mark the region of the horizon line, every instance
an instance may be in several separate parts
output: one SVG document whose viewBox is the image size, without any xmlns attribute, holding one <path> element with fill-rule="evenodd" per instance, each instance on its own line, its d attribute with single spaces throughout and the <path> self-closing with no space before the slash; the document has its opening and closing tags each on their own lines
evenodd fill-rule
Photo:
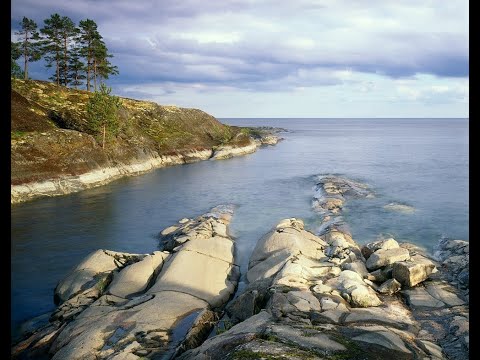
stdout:
<svg viewBox="0 0 480 360">
<path fill-rule="evenodd" d="M 217 116 L 217 118 L 222 119 L 469 119 L 469 117 L 223 117 Z"/>
</svg>

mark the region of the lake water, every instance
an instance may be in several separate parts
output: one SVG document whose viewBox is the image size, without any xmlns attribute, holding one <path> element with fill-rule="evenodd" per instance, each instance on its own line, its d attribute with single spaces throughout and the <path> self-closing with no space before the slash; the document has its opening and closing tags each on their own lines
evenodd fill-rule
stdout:
<svg viewBox="0 0 480 360">
<path fill-rule="evenodd" d="M 283 218 L 296 217 L 304 219 L 307 228 L 314 230 L 319 226 L 319 218 L 310 208 L 316 175 L 329 173 L 344 175 L 367 183 L 376 191 L 376 198 L 348 201 L 344 217 L 351 228 L 354 239 L 361 243 L 374 240 L 379 236 L 392 236 L 398 240 L 414 242 L 430 250 L 442 236 L 468 240 L 469 209 L 468 196 L 468 119 L 220 119 L 225 123 L 234 125 L 283 127 L 293 131 L 281 135 L 286 139 L 275 146 L 262 148 L 254 154 L 221 161 L 208 161 L 159 169 L 141 176 L 121 179 L 105 186 L 61 197 L 41 199 L 11 207 L 11 236 L 12 328 L 14 336 L 22 321 L 54 309 L 53 293 L 56 283 L 89 252 L 99 248 L 138 253 L 152 252 L 158 248 L 157 233 L 184 217 L 194 217 L 219 204 L 232 203 L 238 206 L 231 225 L 231 232 L 236 237 L 239 262 L 244 273 L 251 252 L 258 238 Z M 417 210 L 412 214 L 389 212 L 382 207 L 392 201 L 412 206 Z"/>
</svg>

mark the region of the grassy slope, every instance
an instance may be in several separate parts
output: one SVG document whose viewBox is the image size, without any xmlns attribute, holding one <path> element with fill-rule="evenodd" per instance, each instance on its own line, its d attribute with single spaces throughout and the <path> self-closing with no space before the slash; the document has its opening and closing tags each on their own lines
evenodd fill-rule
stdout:
<svg viewBox="0 0 480 360">
<path fill-rule="evenodd" d="M 228 144 L 241 146 L 250 143 L 248 131 L 222 124 L 212 116 L 200 110 L 180 108 L 173 106 L 162 106 L 152 102 L 121 98 L 123 106 L 119 113 L 120 133 L 115 137 L 111 136 L 107 139 L 106 150 L 101 150 L 101 138 L 99 134 L 89 133 L 86 121 L 86 104 L 91 94 L 85 91 L 59 87 L 52 83 L 41 81 L 27 81 L 12 79 L 11 117 L 12 161 L 11 184 L 17 184 L 68 175 L 80 174 L 104 166 L 113 165 L 117 162 L 128 163 L 156 153 L 168 155 L 187 152 L 193 150 L 209 149 Z"/>
</svg>

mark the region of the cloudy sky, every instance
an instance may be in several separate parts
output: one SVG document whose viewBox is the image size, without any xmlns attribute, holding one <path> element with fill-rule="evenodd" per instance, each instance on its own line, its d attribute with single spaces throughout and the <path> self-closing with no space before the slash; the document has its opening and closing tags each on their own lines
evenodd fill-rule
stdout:
<svg viewBox="0 0 480 360">
<path fill-rule="evenodd" d="M 75 21 L 88 18 L 96 21 L 108 47 L 114 56 L 111 62 L 119 67 L 120 75 L 113 78 L 108 83 L 117 95 L 202 109 L 217 117 L 468 117 L 469 94 L 468 1 L 458 0 L 239 0 L 12 0 L 12 35 L 23 15 L 32 18 L 41 28 L 44 19 L 56 12 L 70 17 Z M 29 71 L 32 78 L 47 79 L 51 74 L 41 63 L 35 63 Z"/>
</svg>

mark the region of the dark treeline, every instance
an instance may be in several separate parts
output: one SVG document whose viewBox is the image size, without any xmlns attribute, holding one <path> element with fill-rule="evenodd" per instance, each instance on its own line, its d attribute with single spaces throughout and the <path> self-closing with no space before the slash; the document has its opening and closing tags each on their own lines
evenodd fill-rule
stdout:
<svg viewBox="0 0 480 360">
<path fill-rule="evenodd" d="M 113 55 L 109 53 L 105 43 L 97 28 L 97 24 L 91 19 L 81 20 L 77 26 L 69 17 L 55 14 L 44 20 L 44 26 L 39 30 L 34 20 L 24 17 L 20 23 L 21 29 L 15 33 L 17 41 L 11 43 L 11 75 L 15 77 L 29 79 L 28 68 L 29 63 L 45 58 L 46 67 L 53 70 L 51 80 L 62 86 L 72 86 L 76 88 L 85 84 L 88 91 L 97 90 L 97 86 L 112 75 L 118 75 L 118 68 L 112 65 L 109 60 Z M 15 61 L 23 57 L 23 70 Z"/>
</svg>

